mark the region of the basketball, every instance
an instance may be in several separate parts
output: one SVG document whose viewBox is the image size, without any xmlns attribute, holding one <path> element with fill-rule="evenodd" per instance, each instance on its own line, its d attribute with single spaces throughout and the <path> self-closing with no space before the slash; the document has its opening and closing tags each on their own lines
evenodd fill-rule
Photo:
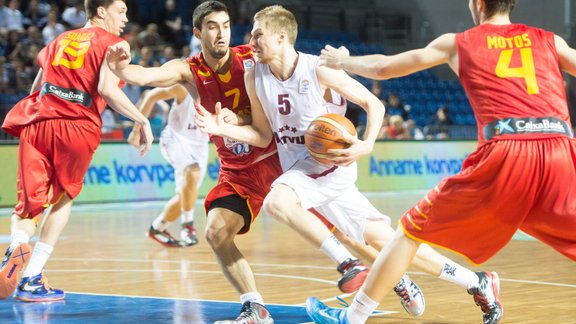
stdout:
<svg viewBox="0 0 576 324">
<path fill-rule="evenodd" d="M 345 140 L 344 131 L 356 137 L 356 130 L 352 122 L 345 117 L 337 114 L 325 114 L 314 119 L 310 124 L 305 133 L 305 144 L 312 157 L 319 162 L 325 164 L 333 164 L 329 158 L 328 150 L 333 149 L 343 149 L 348 147 L 351 145 Z"/>
</svg>

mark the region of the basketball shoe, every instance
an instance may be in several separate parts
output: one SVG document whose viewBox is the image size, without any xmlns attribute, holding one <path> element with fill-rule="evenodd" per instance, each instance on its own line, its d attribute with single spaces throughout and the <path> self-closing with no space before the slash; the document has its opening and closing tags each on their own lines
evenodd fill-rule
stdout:
<svg viewBox="0 0 576 324">
<path fill-rule="evenodd" d="M 0 299 L 6 299 L 15 291 L 18 281 L 18 273 L 27 263 L 31 255 L 31 250 L 29 245 L 25 243 L 18 245 L 15 249 L 11 250 L 9 247 L 5 253 L 5 257 L 0 267 Z"/>
<path fill-rule="evenodd" d="M 499 297 L 499 288 L 500 290 L 499 278 L 496 272 L 476 272 L 479 278 L 479 283 L 478 287 L 468 289 L 468 293 L 473 296 L 475 302 L 481 309 L 483 313 L 483 324 L 497 324 L 503 315 L 503 309 Z"/>
<path fill-rule="evenodd" d="M 181 244 L 184 246 L 192 246 L 197 244 L 198 243 L 197 234 L 195 227 L 193 226 L 193 222 L 182 223 L 182 228 L 180 233 L 181 239 Z"/>
<path fill-rule="evenodd" d="M 62 290 L 53 288 L 48 285 L 47 279 L 42 273 L 35 276 L 22 278 L 22 279 L 14 295 L 14 299 L 31 302 L 42 302 L 63 300 L 65 298 L 65 294 Z"/>
<path fill-rule="evenodd" d="M 420 316 L 424 313 L 425 307 L 425 300 L 422 292 L 418 285 L 417 285 L 411 280 L 407 274 L 404 274 L 402 278 L 398 284 L 393 289 L 396 294 L 400 297 L 400 301 L 404 309 L 411 315 L 416 316 Z"/>
<path fill-rule="evenodd" d="M 180 247 L 182 246 L 180 242 L 171 235 L 167 230 L 161 231 L 154 229 L 152 225 L 151 225 L 147 233 L 146 234 L 148 237 L 164 246 L 169 247 Z"/>
<path fill-rule="evenodd" d="M 315 323 L 320 324 L 349 324 L 346 315 L 346 309 L 331 308 L 327 306 L 315 297 L 309 297 L 306 301 L 306 311 L 309 316 Z"/>
<path fill-rule="evenodd" d="M 338 281 L 338 286 L 341 291 L 345 293 L 352 293 L 358 290 L 362 285 L 366 278 L 368 274 L 368 268 L 364 265 L 357 259 L 348 258 L 337 267 L 337 271 L 341 273 L 342 277 Z"/>
<path fill-rule="evenodd" d="M 274 321 L 266 307 L 257 303 L 251 302 L 245 302 L 242 307 L 240 315 L 234 320 L 217 321 L 213 324 L 273 324 Z"/>
</svg>

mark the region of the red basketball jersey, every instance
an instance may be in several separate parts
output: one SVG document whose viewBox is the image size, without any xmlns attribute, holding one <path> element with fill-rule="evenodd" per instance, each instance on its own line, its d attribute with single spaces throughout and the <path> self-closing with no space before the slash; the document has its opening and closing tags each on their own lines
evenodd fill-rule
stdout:
<svg viewBox="0 0 576 324">
<path fill-rule="evenodd" d="M 40 90 L 33 93 L 16 104 L 7 115 L 2 127 L 6 132 L 18 137 L 22 127 L 40 121 L 50 119 L 88 119 L 101 128 L 101 114 L 107 105 L 98 92 L 99 74 L 101 65 L 105 58 L 108 47 L 121 41 L 121 38 L 98 27 L 92 27 L 73 30 L 62 33 L 52 42 L 42 49 L 38 55 L 38 61 L 43 73 Z"/>
<path fill-rule="evenodd" d="M 255 63 L 250 46 L 243 45 L 230 48 L 232 60 L 229 70 L 225 74 L 220 74 L 213 71 L 204 60 L 202 53 L 187 59 L 193 73 L 202 105 L 209 111 L 214 113 L 215 104 L 220 101 L 223 107 L 230 109 L 239 116 L 251 115 L 251 108 L 249 98 L 245 89 L 244 76 L 245 69 L 253 67 Z M 221 160 L 221 166 L 225 169 L 242 169 L 252 164 L 262 156 L 271 154 L 276 148 L 273 141 L 266 149 L 255 147 L 223 137 L 210 135 L 210 139 L 216 146 L 218 155 Z"/>
<path fill-rule="evenodd" d="M 459 59 L 459 77 L 467 93 L 477 121 L 479 144 L 486 142 L 484 131 L 485 126 L 498 120 L 509 118 L 553 117 L 565 122 L 569 126 L 569 116 L 563 80 L 558 60 L 553 33 L 540 29 L 520 24 L 499 25 L 483 24 L 456 35 L 456 41 Z M 560 135 L 538 133 L 534 134 L 526 133 L 522 134 L 503 134 L 498 138 L 528 138 L 558 136 Z"/>
</svg>

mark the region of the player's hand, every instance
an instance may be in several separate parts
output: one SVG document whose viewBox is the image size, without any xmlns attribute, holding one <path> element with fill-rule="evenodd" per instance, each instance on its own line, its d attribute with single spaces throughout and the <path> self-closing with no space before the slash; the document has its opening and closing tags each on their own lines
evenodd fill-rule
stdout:
<svg viewBox="0 0 576 324">
<path fill-rule="evenodd" d="M 141 137 L 140 133 L 141 127 L 140 128 L 139 124 L 135 124 L 132 130 L 127 139 L 127 142 L 131 145 L 137 148 L 140 148 L 141 142 L 140 143 Z"/>
<path fill-rule="evenodd" d="M 327 152 L 333 156 L 331 159 L 334 164 L 342 166 L 347 166 L 351 164 L 359 159 L 363 156 L 370 154 L 373 148 L 373 143 L 372 145 L 368 142 L 359 139 L 355 136 L 345 133 L 346 141 L 351 144 L 348 148 L 344 149 L 332 149 Z"/>
<path fill-rule="evenodd" d="M 118 71 L 122 70 L 128 66 L 131 61 L 131 57 L 129 49 L 122 45 L 122 42 L 108 47 L 107 57 L 106 55 L 108 67 L 113 71 Z"/>
<path fill-rule="evenodd" d="M 220 114 L 221 112 L 224 122 L 225 122 L 232 125 L 238 125 L 240 124 L 240 120 L 238 116 L 231 110 L 227 108 L 222 108 Z"/>
<path fill-rule="evenodd" d="M 324 49 L 321 50 L 321 54 L 319 60 L 319 65 L 328 67 L 334 69 L 343 69 L 342 60 L 350 56 L 349 50 L 346 47 L 342 46 L 337 49 L 327 44 Z"/>
<path fill-rule="evenodd" d="M 144 156 L 150 149 L 154 140 L 150 124 L 148 120 L 146 120 L 146 122 L 140 126 L 140 135 L 139 148 L 141 156 Z"/>
<path fill-rule="evenodd" d="M 202 131 L 209 134 L 216 135 L 220 136 L 226 123 L 223 116 L 221 103 L 217 102 L 215 106 L 215 113 L 213 114 L 206 110 L 201 104 L 197 104 L 196 107 L 198 113 L 196 114 L 195 119 L 196 124 L 200 129 Z"/>
</svg>

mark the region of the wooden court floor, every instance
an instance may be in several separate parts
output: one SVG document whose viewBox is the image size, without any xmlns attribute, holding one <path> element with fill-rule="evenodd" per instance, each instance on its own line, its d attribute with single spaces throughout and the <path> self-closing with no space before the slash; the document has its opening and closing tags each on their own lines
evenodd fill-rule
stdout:
<svg viewBox="0 0 576 324">
<path fill-rule="evenodd" d="M 201 242 L 195 247 L 170 249 L 161 246 L 144 236 L 150 224 L 162 208 L 162 201 L 137 203 L 88 205 L 75 206 L 72 217 L 46 268 L 45 273 L 53 286 L 69 292 L 126 296 L 136 296 L 238 302 L 238 297 L 221 273 L 210 249 L 201 236 Z M 501 297 L 505 310 L 502 323 L 576 323 L 576 264 L 539 242 L 531 240 L 514 240 L 489 262 L 475 269 L 497 271 L 501 279 Z M 335 297 L 340 295 L 336 285 L 338 275 L 331 261 L 285 226 L 261 214 L 249 233 L 238 240 L 238 245 L 252 265 L 260 291 L 268 304 L 302 305 L 307 297 L 313 295 L 336 306 Z M 370 319 L 368 323 L 447 323 L 481 323 L 481 311 L 463 289 L 420 272 L 414 268 L 409 272 L 422 288 L 426 299 L 426 313 L 417 318 L 406 315 L 394 294 L 387 295 L 378 308 L 386 313 Z M 393 217 L 394 225 L 399 215 L 419 198 L 421 193 L 389 193 L 385 194 L 370 194 L 369 198 L 379 209 Z M 9 225 L 8 208 L 0 211 L 0 248 L 4 249 L 8 242 Z M 196 224 L 200 232 L 204 230 L 205 220 L 200 203 L 196 209 Z M 465 265 L 465 259 L 448 252 L 442 253 Z M 149 323 L 165 322 L 150 317 Z M 352 296 L 343 296 L 348 302 Z"/>
</svg>

